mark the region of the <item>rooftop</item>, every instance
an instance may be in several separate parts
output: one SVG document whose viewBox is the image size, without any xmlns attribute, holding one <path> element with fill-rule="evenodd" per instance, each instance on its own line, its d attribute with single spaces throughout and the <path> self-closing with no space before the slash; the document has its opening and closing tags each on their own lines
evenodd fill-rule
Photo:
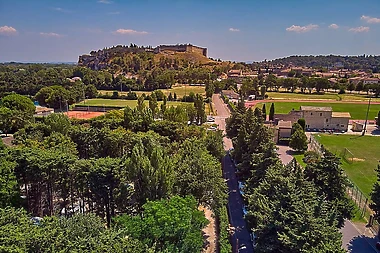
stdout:
<svg viewBox="0 0 380 253">
<path fill-rule="evenodd" d="M 330 107 L 324 107 L 308 106 L 301 106 L 300 109 L 302 111 L 324 111 L 328 112 L 332 111 L 332 108 Z"/>
<path fill-rule="evenodd" d="M 351 116 L 349 112 L 332 112 L 332 118 L 351 118 Z"/>
<path fill-rule="evenodd" d="M 284 121 L 282 120 L 278 122 L 278 127 L 284 129 L 291 129 L 292 127 L 292 122 L 290 121 Z"/>
</svg>

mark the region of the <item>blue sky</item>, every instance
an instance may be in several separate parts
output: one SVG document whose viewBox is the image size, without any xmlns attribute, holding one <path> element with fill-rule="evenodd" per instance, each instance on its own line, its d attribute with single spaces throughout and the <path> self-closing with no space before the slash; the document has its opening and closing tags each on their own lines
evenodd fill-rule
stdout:
<svg viewBox="0 0 380 253">
<path fill-rule="evenodd" d="M 238 61 L 258 61 L 294 55 L 314 55 L 325 54 L 358 55 L 367 54 L 378 55 L 380 51 L 380 0 L 231 0 L 227 1 L 221 0 L 92 0 L 0 0 L 0 62 L 14 61 L 31 62 L 56 62 L 77 61 L 79 55 L 95 50 L 120 44 L 152 45 L 186 43 L 207 47 L 209 57 Z"/>
</svg>

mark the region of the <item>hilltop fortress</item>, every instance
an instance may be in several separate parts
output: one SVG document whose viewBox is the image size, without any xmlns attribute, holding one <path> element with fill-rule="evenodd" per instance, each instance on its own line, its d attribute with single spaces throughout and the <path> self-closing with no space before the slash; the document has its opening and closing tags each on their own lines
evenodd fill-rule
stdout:
<svg viewBox="0 0 380 253">
<path fill-rule="evenodd" d="M 163 51 L 186 52 L 190 52 L 202 54 L 203 56 L 207 57 L 207 48 L 204 48 L 196 46 L 189 44 L 180 44 L 178 45 L 161 45 L 157 46 L 154 50 L 154 53 L 159 53 Z"/>
<path fill-rule="evenodd" d="M 140 47 L 136 45 L 132 44 L 129 46 L 125 46 L 121 45 L 96 51 L 91 51 L 89 55 L 88 54 L 79 56 L 78 66 L 86 66 L 90 68 L 95 70 L 99 70 L 104 68 L 108 65 L 108 60 L 113 57 L 128 53 L 136 53 L 149 52 L 157 54 L 165 52 L 182 52 L 195 53 L 200 54 L 207 57 L 207 48 L 200 47 L 189 44 L 165 45 L 160 45 L 154 48 L 150 46 L 146 47 L 142 46 Z"/>
</svg>

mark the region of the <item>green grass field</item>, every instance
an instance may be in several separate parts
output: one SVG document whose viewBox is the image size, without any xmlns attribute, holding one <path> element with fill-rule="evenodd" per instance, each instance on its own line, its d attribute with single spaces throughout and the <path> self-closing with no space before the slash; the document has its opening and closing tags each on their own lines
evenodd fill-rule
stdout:
<svg viewBox="0 0 380 253">
<path fill-rule="evenodd" d="M 191 86 L 185 85 L 187 86 L 174 86 L 170 89 L 160 89 L 164 94 L 168 96 L 170 92 L 173 96 L 175 92 L 177 94 L 177 98 L 183 97 L 186 93 L 187 95 L 191 92 L 197 94 L 205 95 L 205 87 L 203 86 Z M 151 92 L 149 91 L 135 91 L 139 97 L 141 95 L 144 93 L 148 96 Z M 98 91 L 102 94 L 107 94 L 111 96 L 113 92 L 113 91 L 104 90 L 100 90 Z M 120 92 L 119 90 L 119 95 L 125 95 L 129 92 Z"/>
<path fill-rule="evenodd" d="M 353 155 L 355 159 L 351 164 L 344 159 L 341 159 L 342 163 L 342 166 L 346 172 L 347 176 L 355 183 L 364 194 L 368 197 L 376 180 L 376 174 L 375 170 L 380 159 L 380 137 L 374 136 L 346 135 L 331 135 L 319 134 L 314 137 L 330 151 L 341 157 L 344 149 L 347 148 Z"/>
<path fill-rule="evenodd" d="M 334 112 L 349 112 L 351 115 L 351 119 L 360 119 L 364 120 L 366 118 L 367 104 L 363 104 L 343 103 L 345 102 L 339 103 L 317 102 L 275 102 L 275 113 L 289 113 L 292 109 L 299 110 L 301 105 L 306 106 L 327 106 L 332 108 Z M 374 120 L 380 110 L 380 104 L 373 104 L 370 106 L 369 117 L 370 120 Z M 271 104 L 270 102 L 266 103 L 267 113 L 268 115 Z M 255 105 L 262 109 L 263 103 L 259 103 Z"/>
<path fill-rule="evenodd" d="M 361 94 L 353 93 L 340 94 L 331 92 L 327 92 L 323 94 L 317 94 L 313 93 L 311 94 L 307 93 L 303 93 L 293 92 L 295 93 L 287 92 L 267 92 L 266 95 L 267 93 L 269 99 L 282 99 L 286 100 L 297 99 L 323 100 L 342 101 L 368 101 L 368 96 L 364 93 Z M 373 101 L 380 102 L 380 98 L 372 98 Z"/>
</svg>

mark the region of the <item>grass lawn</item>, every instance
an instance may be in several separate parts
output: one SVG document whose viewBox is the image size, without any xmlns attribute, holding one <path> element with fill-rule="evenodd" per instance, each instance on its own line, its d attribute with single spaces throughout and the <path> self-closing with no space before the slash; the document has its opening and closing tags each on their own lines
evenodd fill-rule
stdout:
<svg viewBox="0 0 380 253">
<path fill-rule="evenodd" d="M 183 97 L 186 93 L 187 96 L 190 92 L 197 94 L 205 95 L 205 87 L 203 86 L 192 86 L 184 85 L 182 86 L 174 86 L 170 89 L 160 89 L 164 94 L 168 96 L 171 92 L 173 96 L 175 92 L 177 96 L 177 98 Z M 113 91 L 103 90 L 99 90 L 100 94 L 105 94 L 112 95 Z M 144 93 L 147 95 L 151 93 L 151 91 L 135 91 L 139 96 L 143 94 Z M 119 90 L 119 95 L 125 95 L 129 92 L 120 92 Z"/>
<path fill-rule="evenodd" d="M 287 100 L 294 99 L 300 99 L 321 100 L 346 101 L 368 101 L 368 97 L 365 97 L 367 96 L 363 94 L 351 93 L 345 94 L 331 93 L 317 94 L 301 93 L 279 92 L 267 92 L 266 95 L 267 93 L 269 99 L 289 99 Z M 373 101 L 380 102 L 380 98 L 372 98 Z"/>
<path fill-rule="evenodd" d="M 343 159 L 341 159 L 343 167 L 347 175 L 359 188 L 364 194 L 368 197 L 373 185 L 376 180 L 376 174 L 375 170 L 380 159 L 380 137 L 374 136 L 346 135 L 333 135 L 319 134 L 314 137 L 329 150 L 339 156 L 342 157 L 342 151 L 346 148 L 350 150 L 350 151 L 357 160 L 350 163 Z"/>
<path fill-rule="evenodd" d="M 275 113 L 289 113 L 292 109 L 299 110 L 301 105 L 306 106 L 327 106 L 332 108 L 334 112 L 350 112 L 351 116 L 351 119 L 360 119 L 364 120 L 366 118 L 367 104 L 361 104 L 343 103 L 345 102 L 339 103 L 317 102 L 275 102 Z M 370 106 L 369 117 L 370 120 L 374 120 L 380 110 L 380 104 L 373 104 Z M 267 113 L 268 115 L 271 103 L 266 103 Z M 262 109 L 263 103 L 259 103 L 255 105 Z"/>
<path fill-rule="evenodd" d="M 292 154 L 292 155 L 301 166 L 305 168 L 306 167 L 306 163 L 303 161 L 304 155 L 303 153 L 296 153 Z"/>
</svg>

